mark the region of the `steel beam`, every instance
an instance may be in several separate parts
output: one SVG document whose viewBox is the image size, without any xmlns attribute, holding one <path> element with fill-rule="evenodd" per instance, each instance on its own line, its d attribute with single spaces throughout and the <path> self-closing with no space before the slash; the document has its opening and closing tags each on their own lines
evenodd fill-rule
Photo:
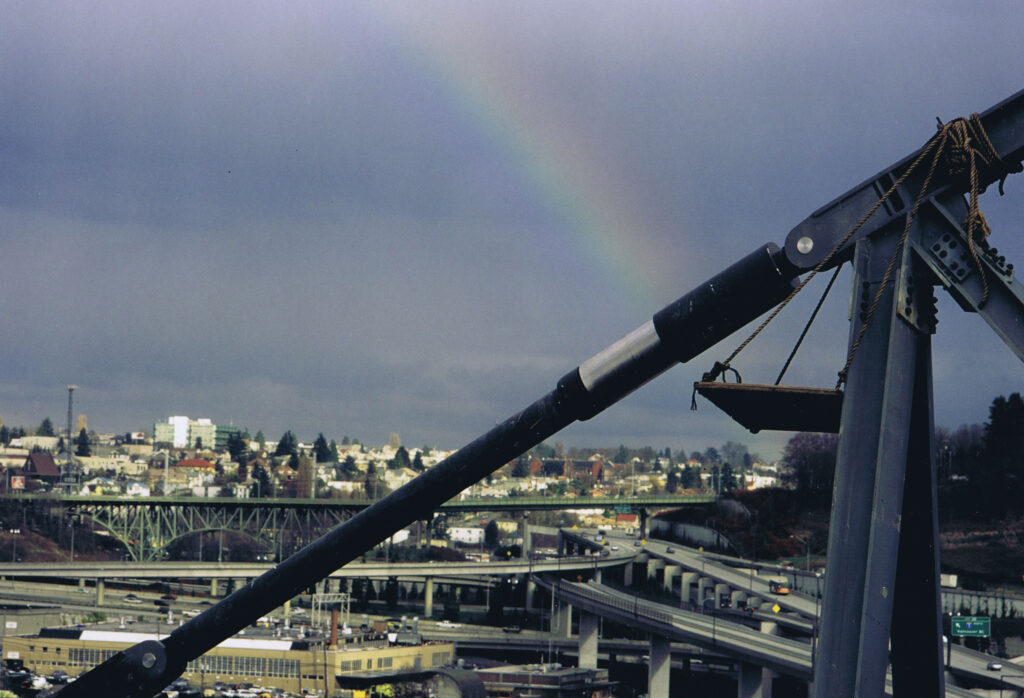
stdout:
<svg viewBox="0 0 1024 698">
<path fill-rule="evenodd" d="M 910 245 L 900 251 L 897 234 L 858 241 L 854 256 L 855 317 L 851 323 L 851 347 L 868 321 L 848 374 L 842 416 L 828 548 L 830 583 L 826 585 L 813 688 L 815 698 L 867 698 L 884 694 L 895 595 L 908 456 L 918 455 L 930 440 L 930 337 L 920 324 L 905 320 L 909 301 L 906 288 L 931 290 L 927 272 L 917 263 Z M 899 251 L 899 262 L 892 277 L 883 283 L 886 267 Z M 915 639 L 931 644 L 940 642 L 932 627 Z M 881 297 L 872 317 L 867 313 L 881 285 Z M 912 449 L 911 424 L 920 432 Z M 938 692 L 928 695 L 942 695 L 941 674 Z M 928 302 L 911 304 L 916 310 Z"/>
</svg>

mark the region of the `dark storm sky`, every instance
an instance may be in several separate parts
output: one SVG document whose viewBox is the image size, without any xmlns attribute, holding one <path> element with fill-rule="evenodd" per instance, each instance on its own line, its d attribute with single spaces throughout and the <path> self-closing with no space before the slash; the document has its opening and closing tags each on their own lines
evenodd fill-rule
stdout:
<svg viewBox="0 0 1024 698">
<path fill-rule="evenodd" d="M 936 121 L 983 110 L 1024 87 L 1020 11 L 1011 3 L 586 2 L 274 3 L 3 3 L 0 43 L 0 277 L 4 339 L 0 349 L 0 414 L 8 425 L 64 422 L 67 383 L 77 383 L 76 407 L 97 431 L 150 430 L 153 422 L 178 413 L 261 430 L 273 439 L 289 428 L 310 441 L 317 433 L 378 443 L 395 431 L 409 444 L 455 448 L 551 389 L 559 376 L 646 320 L 653 312 L 763 242 L 782 242 L 789 229 L 821 205 L 924 143 Z M 689 384 L 742 338 L 737 336 L 558 438 L 567 444 L 698 449 L 737 439 L 774 456 L 788 434 L 751 436 L 708 405 L 689 412 Z M 992 397 L 1020 389 L 1021 365 L 981 322 L 944 301 L 935 358 L 937 422 L 946 426 L 985 421 Z M 843 358 L 848 284 L 839 284 L 793 380 L 830 387 Z M 746 380 L 772 381 L 814 299 L 801 304 L 738 362 Z M 1024 176 L 1009 180 L 1004 200 L 983 199 L 999 248 L 1023 262 Z"/>
</svg>

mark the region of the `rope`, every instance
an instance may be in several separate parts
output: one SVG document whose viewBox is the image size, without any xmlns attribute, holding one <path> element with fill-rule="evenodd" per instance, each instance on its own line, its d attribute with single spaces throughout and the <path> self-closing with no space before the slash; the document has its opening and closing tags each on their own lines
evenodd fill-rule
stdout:
<svg viewBox="0 0 1024 698">
<path fill-rule="evenodd" d="M 824 291 L 789 356 L 783 366 L 774 384 L 778 386 L 791 363 L 828 295 L 836 280 L 843 266 L 839 264 L 836 268 Z"/>
<path fill-rule="evenodd" d="M 849 368 L 860 345 L 867 327 L 892 276 L 914 220 L 942 156 L 946 156 L 950 177 L 968 175 L 969 197 L 968 213 L 963 223 L 966 229 L 969 250 L 979 271 L 983 287 L 983 293 L 979 308 L 987 302 L 989 291 L 987 279 L 976 248 L 976 241 L 983 243 L 990 229 L 978 205 L 982 175 L 998 178 L 1001 196 L 1004 182 L 1009 173 L 1024 171 L 1024 163 L 1007 166 L 1001 159 L 986 133 L 977 114 L 973 113 L 967 118 L 960 117 L 946 124 L 939 121 L 937 133 L 932 136 L 912 163 L 834 247 L 748 337 L 722 362 L 716 362 L 713 370 L 704 374 L 703 381 L 714 380 L 727 370 L 733 370 L 731 363 L 781 312 L 798 293 L 802 291 L 819 272 L 827 267 L 859 230 L 896 191 L 930 154 L 932 158 L 926 177 L 912 207 L 894 253 L 855 340 L 851 345 L 845 365 L 838 375 L 837 390 L 845 383 Z M 778 385 L 796 353 L 838 273 L 838 268 L 776 381 Z M 692 408 L 696 409 L 694 396 Z"/>
</svg>

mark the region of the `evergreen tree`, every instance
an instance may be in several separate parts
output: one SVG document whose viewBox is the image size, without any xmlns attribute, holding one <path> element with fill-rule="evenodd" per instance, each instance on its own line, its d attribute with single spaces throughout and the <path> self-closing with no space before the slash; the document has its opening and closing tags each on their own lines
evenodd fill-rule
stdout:
<svg viewBox="0 0 1024 698">
<path fill-rule="evenodd" d="M 322 432 L 319 434 L 313 445 L 313 452 L 317 463 L 325 463 L 330 462 L 330 448 Z"/>
<path fill-rule="evenodd" d="M 278 443 L 274 453 L 274 456 L 297 455 L 298 451 L 298 441 L 292 430 L 287 430 L 282 436 Z"/>
<path fill-rule="evenodd" d="M 329 462 L 334 463 L 339 463 L 339 452 L 338 445 L 335 440 L 332 439 L 329 444 Z"/>
<path fill-rule="evenodd" d="M 5 446 L 9 445 L 11 438 L 11 431 L 5 424 L 0 427 L 0 444 L 3 444 Z"/>
<path fill-rule="evenodd" d="M 266 449 L 266 440 L 264 435 L 262 431 L 258 430 L 256 435 L 255 440 L 258 445 L 260 452 L 264 452 Z"/>
<path fill-rule="evenodd" d="M 721 475 L 721 492 L 730 492 L 739 488 L 739 484 L 734 472 L 733 468 L 730 463 L 726 463 L 722 468 Z"/>
<path fill-rule="evenodd" d="M 676 470 L 672 468 L 669 472 L 666 478 L 665 491 L 670 494 L 675 494 L 679 488 L 679 477 Z"/>
<path fill-rule="evenodd" d="M 484 531 L 484 546 L 492 550 L 498 543 L 500 533 L 496 521 L 493 519 L 486 524 Z"/>
<path fill-rule="evenodd" d="M 529 457 L 524 454 L 518 458 L 513 466 L 511 473 L 511 476 L 517 478 L 524 478 L 529 477 L 530 473 L 529 466 Z"/>
<path fill-rule="evenodd" d="M 252 489 L 251 496 L 255 498 L 270 498 L 273 494 L 273 490 L 271 481 L 266 469 L 257 461 L 252 470 L 252 475 L 254 482 Z"/>
<path fill-rule="evenodd" d="M 425 468 L 421 455 L 421 451 L 417 451 L 413 459 L 411 466 L 412 469 L 417 472 L 424 472 Z"/>
<path fill-rule="evenodd" d="M 78 436 L 75 441 L 76 446 L 75 455 L 81 457 L 87 457 L 91 456 L 91 449 L 90 440 L 85 428 L 82 428 Z"/>
<path fill-rule="evenodd" d="M 36 436 L 45 436 L 50 437 L 55 436 L 54 426 L 52 420 L 46 416 L 36 431 Z"/>
</svg>

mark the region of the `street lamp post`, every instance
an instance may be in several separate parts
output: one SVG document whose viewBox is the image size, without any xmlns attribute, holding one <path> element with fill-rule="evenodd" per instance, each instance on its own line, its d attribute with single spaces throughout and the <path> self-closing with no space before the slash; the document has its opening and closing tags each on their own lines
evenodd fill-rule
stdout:
<svg viewBox="0 0 1024 698">
<path fill-rule="evenodd" d="M 716 615 L 714 611 L 714 607 L 712 607 L 712 640 L 713 644 L 716 644 Z M 702 599 L 701 607 L 701 611 L 704 615 L 704 608 L 708 601 L 715 602 L 714 597 Z"/>
</svg>

